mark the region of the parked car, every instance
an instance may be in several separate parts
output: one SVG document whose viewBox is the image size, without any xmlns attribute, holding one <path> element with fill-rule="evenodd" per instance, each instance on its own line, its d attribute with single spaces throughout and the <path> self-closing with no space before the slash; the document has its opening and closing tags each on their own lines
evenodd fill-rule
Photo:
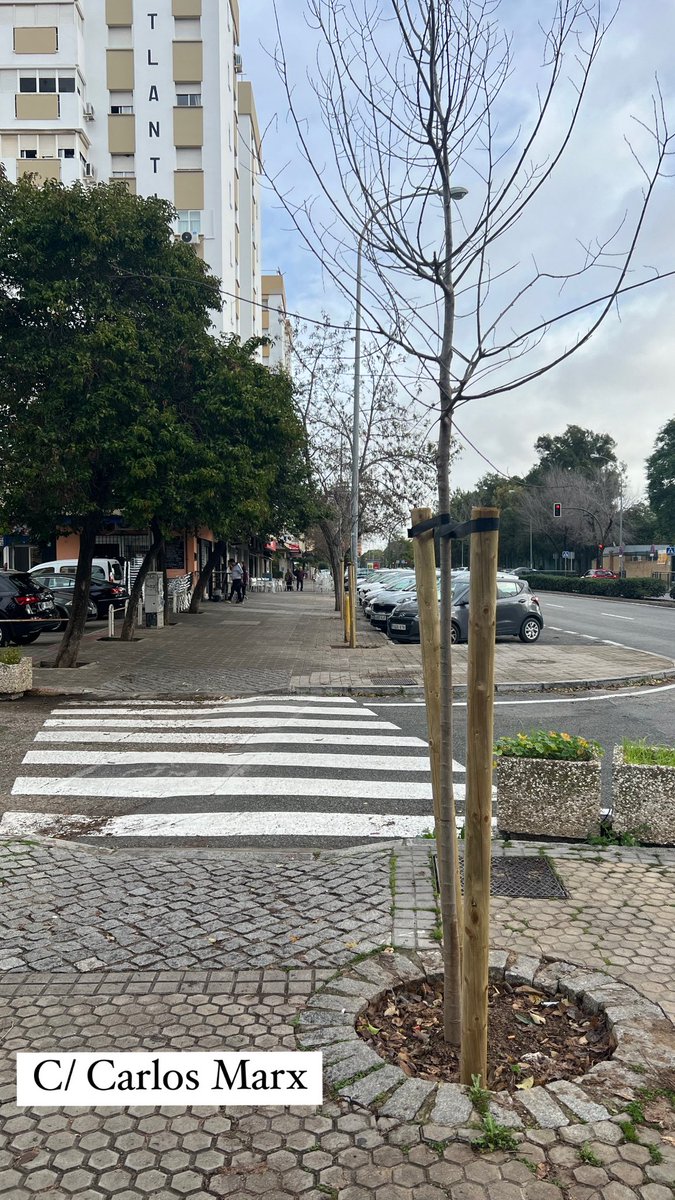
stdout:
<svg viewBox="0 0 675 1200">
<path fill-rule="evenodd" d="M 121 565 L 117 559 L 95 557 L 92 561 L 92 578 L 113 583 L 119 583 L 123 581 L 124 575 Z M 38 573 L 63 574 L 75 576 L 78 559 L 62 559 L 41 563 L 32 568 L 30 574 Z"/>
<path fill-rule="evenodd" d="M 620 577 L 617 574 L 608 569 L 600 568 L 590 569 L 585 573 L 584 578 L 611 579 L 616 579 Z"/>
<path fill-rule="evenodd" d="M 537 569 L 527 566 L 519 566 L 521 567 L 511 568 L 504 572 L 519 577 L 523 575 L 535 574 L 538 573 Z"/>
<path fill-rule="evenodd" d="M 358 594 L 362 604 L 365 606 L 370 596 L 403 578 L 408 579 L 414 578 L 414 573 L 410 571 L 404 571 L 400 569 L 378 572 L 376 578 L 362 585 L 357 588 Z"/>
<path fill-rule="evenodd" d="M 386 615 L 392 611 L 401 598 L 402 594 L 414 592 L 416 588 L 416 581 L 414 576 L 394 581 L 384 588 L 370 594 L 364 604 L 364 611 L 366 618 L 370 620 L 372 624 L 381 626 L 386 630 Z"/>
<path fill-rule="evenodd" d="M 41 633 L 58 628 L 58 615 L 50 593 L 26 573 L 7 571 L 0 571 L 0 647 L 13 641 L 19 644 L 29 644 L 35 641 Z"/>
<path fill-rule="evenodd" d="M 529 585 L 524 579 L 500 573 L 497 582 L 496 636 L 518 636 L 522 642 L 533 643 L 538 640 L 544 623 L 538 598 L 531 593 Z M 388 617 L 387 632 L 392 640 L 398 642 L 416 642 L 420 641 L 417 599 L 399 604 Z M 467 641 L 469 618 L 469 576 L 453 579 L 452 604 L 452 643 Z"/>
<path fill-rule="evenodd" d="M 115 610 L 123 608 L 130 595 L 123 586 L 102 580 L 99 575 L 92 575 L 90 586 L 90 599 L 96 608 L 96 616 L 100 619 L 107 618 L 109 605 L 113 604 Z M 74 589 L 74 575 L 66 575 L 56 576 L 50 572 L 41 572 L 39 568 L 33 568 L 30 574 L 31 578 L 36 579 L 43 585 L 51 590 L 53 579 L 69 581 Z M 59 582 L 59 589 L 66 586 L 64 582 Z"/>
<path fill-rule="evenodd" d="M 70 615 L 74 595 L 75 581 L 74 575 L 44 573 L 34 570 L 31 574 L 31 578 L 37 581 L 51 593 L 55 607 L 61 618 L 57 627 L 59 631 L 64 630 Z M 97 619 L 98 611 L 95 598 L 100 589 L 107 586 L 93 579 L 90 588 L 87 620 Z"/>
</svg>

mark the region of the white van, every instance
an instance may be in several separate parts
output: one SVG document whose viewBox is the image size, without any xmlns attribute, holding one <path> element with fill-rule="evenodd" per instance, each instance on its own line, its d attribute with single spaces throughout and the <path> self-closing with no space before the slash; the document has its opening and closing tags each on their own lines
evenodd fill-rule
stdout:
<svg viewBox="0 0 675 1200">
<path fill-rule="evenodd" d="M 118 560 L 106 558 L 94 558 L 92 562 L 92 578 L 104 582 L 123 583 L 123 570 Z M 67 560 L 57 560 L 41 563 L 31 569 L 30 574 L 49 572 L 74 576 L 77 568 L 77 558 Z"/>
</svg>

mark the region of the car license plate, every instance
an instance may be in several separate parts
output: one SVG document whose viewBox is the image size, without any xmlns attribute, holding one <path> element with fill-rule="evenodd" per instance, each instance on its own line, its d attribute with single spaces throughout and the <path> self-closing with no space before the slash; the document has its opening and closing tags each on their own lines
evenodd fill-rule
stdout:
<svg viewBox="0 0 675 1200">
<path fill-rule="evenodd" d="M 404 624 L 395 623 L 391 622 L 391 627 L 393 630 L 402 631 L 406 631 L 408 627 Z"/>
</svg>

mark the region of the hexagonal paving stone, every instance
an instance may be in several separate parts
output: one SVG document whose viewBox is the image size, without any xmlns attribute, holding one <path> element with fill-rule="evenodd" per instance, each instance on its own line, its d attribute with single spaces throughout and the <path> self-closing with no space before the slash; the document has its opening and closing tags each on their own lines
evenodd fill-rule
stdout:
<svg viewBox="0 0 675 1200">
<path fill-rule="evenodd" d="M 201 1187 L 202 1181 L 202 1175 L 192 1170 L 187 1170 L 179 1173 L 171 1177 L 171 1187 L 181 1195 L 187 1195 Z"/>
<path fill-rule="evenodd" d="M 143 1192 L 151 1195 L 156 1193 L 168 1185 L 168 1180 L 165 1174 L 156 1169 L 144 1171 L 138 1176 L 135 1187 Z"/>
<path fill-rule="evenodd" d="M 60 1186 L 68 1193 L 74 1193 L 83 1191 L 91 1185 L 95 1178 L 93 1173 L 83 1168 L 79 1168 L 72 1171 L 68 1171 L 63 1175 Z"/>
<path fill-rule="evenodd" d="M 394 1168 L 392 1174 L 393 1183 L 406 1188 L 418 1188 L 424 1181 L 424 1173 L 421 1168 L 409 1163 L 405 1163 Z"/>
<path fill-rule="evenodd" d="M 103 1191 L 115 1194 L 130 1186 L 133 1177 L 132 1173 L 118 1167 L 117 1169 L 103 1173 L 98 1180 L 98 1184 Z"/>
<path fill-rule="evenodd" d="M 21 1182 L 21 1177 L 20 1173 L 12 1169 L 0 1170 L 0 1194 L 9 1192 L 13 1189 L 16 1190 Z"/>
</svg>

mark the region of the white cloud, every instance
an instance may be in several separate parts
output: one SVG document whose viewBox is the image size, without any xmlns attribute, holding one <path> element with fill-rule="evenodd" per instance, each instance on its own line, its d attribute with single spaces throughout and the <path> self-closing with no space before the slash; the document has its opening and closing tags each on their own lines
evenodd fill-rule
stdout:
<svg viewBox="0 0 675 1200">
<path fill-rule="evenodd" d="M 533 443 L 541 433 L 558 433 L 570 422 L 612 434 L 617 442 L 619 457 L 627 462 L 632 490 L 644 489 L 643 466 L 658 430 L 675 412 L 671 381 L 675 376 L 675 340 L 671 337 L 673 282 L 660 283 L 621 305 L 621 322 L 612 317 L 600 333 L 567 364 L 516 393 L 466 406 L 457 414 L 460 426 L 498 468 L 512 473 L 527 470 L 534 460 Z M 644 0 L 624 0 L 595 68 L 584 121 L 555 180 L 543 193 L 503 260 L 528 262 L 532 252 L 557 268 L 567 265 L 579 251 L 574 242 L 615 227 L 626 208 L 633 209 L 639 198 L 639 176 L 623 137 L 628 133 L 644 151 L 649 144 L 631 117 L 636 113 L 647 120 L 656 71 L 675 127 L 675 7 L 664 0 L 645 5 Z M 316 194 L 316 185 L 296 152 L 294 132 L 288 121 L 285 96 L 270 58 L 276 41 L 271 0 L 247 0 L 242 6 L 242 50 L 246 72 L 253 82 L 261 128 L 268 129 L 264 150 L 266 165 L 273 174 L 288 164 L 287 174 L 299 197 Z M 268 190 L 264 202 L 264 256 L 266 268 L 284 270 L 290 309 L 318 317 L 324 308 L 340 321 L 349 310 L 346 302 L 292 228 L 291 220 Z M 330 154 L 306 77 L 314 65 L 315 39 L 304 18 L 304 5 L 297 0 L 279 0 L 277 5 L 300 109 L 307 115 L 309 135 L 329 164 Z M 534 102 L 530 77 L 540 59 L 540 35 L 536 26 L 543 9 L 542 0 L 510 0 L 501 9 L 502 18 L 514 24 L 515 50 L 524 63 L 511 85 L 512 114 Z M 672 235 L 672 182 L 664 180 L 647 224 L 638 262 L 675 268 L 675 248 Z M 456 483 L 466 487 L 490 467 L 468 448 L 454 471 Z M 539 318 L 540 307 L 530 308 L 533 321 Z M 555 332 L 556 345 L 565 342 L 562 332 Z"/>
</svg>

